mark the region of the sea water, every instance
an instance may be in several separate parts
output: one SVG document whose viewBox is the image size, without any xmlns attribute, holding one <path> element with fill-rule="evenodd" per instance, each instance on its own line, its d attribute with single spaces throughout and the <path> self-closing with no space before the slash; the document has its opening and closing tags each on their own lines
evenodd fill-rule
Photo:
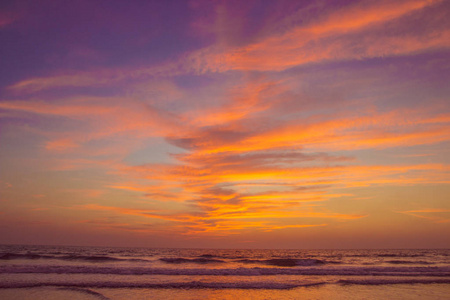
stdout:
<svg viewBox="0 0 450 300">
<path fill-rule="evenodd" d="M 255 250 L 233 249 L 164 249 L 50 246 L 29 246 L 5 245 L 0 247 L 0 299 L 222 299 L 378 299 L 385 298 L 408 299 L 450 299 L 450 249 L 431 250 Z"/>
</svg>

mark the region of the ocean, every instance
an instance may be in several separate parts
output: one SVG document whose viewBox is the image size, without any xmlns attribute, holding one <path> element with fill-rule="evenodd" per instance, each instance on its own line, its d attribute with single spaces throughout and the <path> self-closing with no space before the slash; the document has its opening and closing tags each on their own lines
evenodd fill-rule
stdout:
<svg viewBox="0 0 450 300">
<path fill-rule="evenodd" d="M 419 250 L 256 250 L 234 249 L 167 249 L 55 246 L 35 246 L 3 245 L 0 249 L 0 299 L 183 299 L 387 299 L 450 299 L 450 249 Z"/>
</svg>

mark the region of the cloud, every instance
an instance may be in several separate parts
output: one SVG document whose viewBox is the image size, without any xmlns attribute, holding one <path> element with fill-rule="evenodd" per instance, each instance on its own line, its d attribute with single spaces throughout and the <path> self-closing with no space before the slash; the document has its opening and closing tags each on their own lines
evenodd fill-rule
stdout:
<svg viewBox="0 0 450 300">
<path fill-rule="evenodd" d="M 64 87 L 89 87 L 112 86 L 122 82 L 144 78 L 171 77 L 186 74 L 224 73 L 230 71 L 259 71 L 276 72 L 311 63 L 348 60 L 357 60 L 378 57 L 411 55 L 423 52 L 450 49 L 450 31 L 448 27 L 448 17 L 445 13 L 445 1 L 412 0 L 410 1 L 380 1 L 374 2 L 360 1 L 331 10 L 321 7 L 323 13 L 319 15 L 312 9 L 307 10 L 301 9 L 290 16 L 285 16 L 285 24 L 293 23 L 282 32 L 266 30 L 271 26 L 264 27 L 256 40 L 247 38 L 247 44 L 234 46 L 221 42 L 221 38 L 214 44 L 185 53 L 176 59 L 149 66 L 134 68 L 112 68 L 94 69 L 88 72 L 74 72 L 46 77 L 29 78 L 9 86 L 10 91 L 31 93 L 49 89 Z M 231 109 L 216 113 L 218 118 L 231 118 L 240 111 Z M 229 26 L 228 23 L 218 22 L 217 26 Z M 214 120 L 205 118 L 201 122 L 210 122 Z M 245 18 L 245 14 L 239 13 L 240 17 Z M 219 12 L 217 19 L 223 17 Z M 226 27 L 217 31 L 222 32 Z M 277 23 L 271 27 L 276 28 Z"/>
<path fill-rule="evenodd" d="M 239 152 L 263 150 L 264 149 L 297 147 L 333 150 L 342 150 L 376 148 L 383 148 L 434 143 L 445 141 L 449 139 L 448 130 L 448 115 L 424 117 L 423 112 L 402 110 L 383 113 L 373 112 L 367 115 L 353 114 L 349 112 L 345 116 L 321 115 L 298 120 L 289 121 L 284 124 L 270 128 L 264 132 L 249 134 L 235 143 L 215 143 L 209 145 L 201 142 L 202 136 L 197 137 L 197 145 L 201 145 L 201 153 Z M 215 140 L 222 135 L 215 133 Z"/>
<path fill-rule="evenodd" d="M 402 211 L 398 212 L 400 213 L 415 217 L 429 220 L 436 223 L 446 223 L 450 222 L 450 209 L 419 209 L 421 210 L 416 210 Z"/>
<path fill-rule="evenodd" d="M 212 234 L 216 236 L 232 234 L 242 231 L 255 229 L 265 231 L 270 231 L 291 228 L 301 228 L 321 226 L 327 226 L 323 223 L 315 224 L 295 224 L 291 225 L 287 224 L 281 225 L 276 220 L 284 219 L 285 221 L 290 219 L 294 220 L 311 219 L 341 219 L 345 220 L 362 218 L 365 215 L 349 215 L 333 213 L 305 213 L 301 214 L 294 212 L 282 214 L 275 212 L 260 212 L 257 210 L 244 214 L 240 211 L 215 210 L 214 213 L 207 214 L 179 213 L 150 210 L 133 209 L 98 205 L 94 204 L 89 204 L 76 207 L 78 209 L 96 211 L 104 211 L 116 213 L 120 215 L 129 215 L 162 220 L 172 223 L 172 225 L 166 225 L 166 230 L 170 228 L 171 232 L 177 232 L 184 235 L 191 235 L 195 234 L 208 235 Z M 128 224 L 121 229 L 130 230 Z M 139 230 L 146 230 L 139 226 Z M 102 221 L 100 225 L 104 225 Z"/>
<path fill-rule="evenodd" d="M 10 183 L 5 181 L 0 180 L 0 187 L 3 189 L 8 189 L 13 187 L 14 186 Z"/>
<path fill-rule="evenodd" d="M 360 107 L 356 110 L 348 102 L 337 109 L 325 109 L 298 116 L 308 110 L 301 106 L 280 109 L 290 88 L 286 80 L 274 80 L 264 76 L 248 77 L 245 81 L 225 91 L 220 105 L 184 107 L 181 111 L 169 112 L 163 109 L 165 104 L 155 105 L 132 98 L 75 98 L 53 103 L 46 101 L 2 101 L 0 105 L 5 110 L 35 114 L 41 117 L 70 119 L 87 123 L 88 134 L 78 128 L 70 132 L 63 131 L 45 142 L 47 150 L 61 153 L 73 151 L 79 153 L 88 143 L 124 136 L 133 136 L 139 141 L 152 136 L 163 137 L 166 141 L 182 149 L 179 153 L 170 155 L 171 163 L 130 164 L 117 157 L 100 160 L 92 157 L 55 160 L 52 169 L 73 170 L 85 168 L 101 168 L 116 176 L 129 179 L 122 183 L 108 184 L 110 188 L 140 193 L 142 201 L 153 204 L 154 209 L 132 209 L 92 204 L 83 209 L 147 218 L 166 223 L 176 232 L 188 235 L 201 234 L 213 235 L 232 234 L 246 229 L 268 231 L 272 228 L 284 229 L 317 226 L 334 221 L 351 221 L 364 217 L 368 213 L 334 213 L 324 208 L 328 200 L 354 196 L 344 189 L 368 186 L 448 183 L 449 168 L 446 164 L 362 165 L 355 156 L 333 153 L 337 151 L 349 151 L 430 144 L 449 140 L 448 131 L 450 116 L 436 106 L 408 108 L 401 107 L 379 110 L 370 105 Z M 111 151 L 124 148 L 119 139 L 117 144 L 108 145 Z M 320 107 L 322 103 L 320 97 L 314 105 Z M 286 220 L 296 220 L 296 224 L 288 224 Z M 147 184 L 136 184 L 144 179 Z M 188 94 L 181 92 L 176 97 Z"/>
<path fill-rule="evenodd" d="M 386 149 L 396 150 L 407 147 L 433 145 L 449 141 L 450 116 L 445 101 L 424 91 L 425 97 L 414 96 L 415 89 L 405 92 L 410 86 L 433 80 L 420 73 L 427 67 L 414 66 L 416 81 L 399 71 L 407 83 L 405 88 L 396 78 L 397 73 L 388 71 L 398 60 L 392 59 L 375 68 L 373 73 L 358 70 L 351 62 L 344 67 L 313 68 L 310 64 L 363 60 L 376 57 L 395 57 L 449 49 L 450 34 L 443 1 L 412 0 L 408 1 L 363 1 L 327 7 L 316 4 L 307 5 L 283 18 L 279 27 L 271 26 L 275 17 L 269 11 L 264 28 L 255 28 L 251 38 L 246 39 L 245 19 L 228 30 L 227 14 L 233 15 L 233 7 L 225 3 L 219 5 L 213 33 L 217 35 L 214 43 L 192 50 L 161 64 L 135 67 L 115 67 L 79 72 L 58 72 L 46 77 L 28 78 L 11 85 L 6 92 L 23 98 L 0 101 L 3 116 L 10 119 L 22 117 L 32 124 L 42 127 L 41 149 L 46 150 L 48 171 L 102 170 L 109 178 L 103 189 L 79 189 L 80 198 L 99 200 L 106 199 L 106 187 L 110 193 L 128 193 L 145 208 L 118 207 L 111 205 L 89 204 L 75 208 L 115 216 L 136 217 L 135 221 L 110 222 L 100 219 L 98 226 L 134 231 L 155 232 L 164 228 L 180 234 L 226 235 L 242 232 L 294 229 L 328 225 L 339 221 L 350 222 L 367 216 L 370 212 L 353 212 L 348 207 L 337 213 L 327 208 L 328 203 L 354 197 L 356 188 L 449 183 L 449 165 L 431 160 L 425 163 L 399 162 L 394 164 L 367 162 L 361 150 L 381 152 Z M 79 87 L 96 87 L 95 91 L 119 90 L 120 95 L 109 97 L 85 96 L 91 92 Z M 58 90 L 76 86 L 75 97 L 57 97 Z M 435 211 L 402 211 L 412 216 L 426 218 Z M 145 147 L 157 138 L 163 141 L 161 149 Z M 49 100 L 44 95 L 50 91 L 54 93 Z M 239 38 L 230 37 L 242 29 Z M 390 85 L 377 88 L 388 80 Z M 238 15 L 244 19 L 247 11 Z M 35 94 L 42 98 L 26 97 Z"/>
<path fill-rule="evenodd" d="M 442 14 L 433 14 L 434 18 L 439 17 L 442 23 L 430 22 L 429 28 L 425 25 L 426 30 L 417 31 L 411 28 L 403 32 L 385 30 L 395 21 L 413 16 L 417 14 L 424 14 L 423 18 L 429 18 L 424 9 L 430 6 L 439 6 L 443 1 L 397 1 L 395 2 L 383 1 L 370 4 L 366 2 L 347 6 L 322 17 L 318 17 L 316 22 L 312 22 L 304 26 L 296 26 L 291 28 L 284 33 L 265 37 L 259 41 L 240 48 L 222 50 L 219 46 L 203 49 L 190 55 L 186 60 L 192 69 L 199 73 L 208 72 L 224 72 L 230 70 L 279 71 L 306 64 L 324 61 L 349 60 L 389 56 L 406 55 L 436 49 L 448 49 L 450 45 L 449 39 L 450 32 L 444 24 L 446 16 Z"/>
<path fill-rule="evenodd" d="M 94 115 L 94 116 L 112 112 L 115 108 L 92 104 L 95 100 L 90 103 L 88 103 L 88 99 L 83 99 L 84 104 L 79 103 L 67 104 L 51 104 L 44 101 L 35 100 L 27 101 L 13 100 L 15 101 L 0 101 L 0 109 L 22 111 L 32 113 L 48 115 L 64 116 L 69 117 L 73 116 Z"/>
<path fill-rule="evenodd" d="M 96 74 L 88 73 L 82 73 L 70 75 L 63 75 L 47 77 L 35 78 L 24 80 L 10 86 L 9 89 L 15 91 L 20 91 L 30 93 L 37 92 L 43 90 L 52 88 L 65 87 L 69 86 L 72 87 L 99 86 L 116 82 L 123 78 L 119 78 L 113 77 L 106 73 L 102 77 L 101 73 L 96 72 Z"/>
<path fill-rule="evenodd" d="M 51 152 L 59 153 L 72 152 L 83 153 L 88 156 L 95 156 L 113 154 L 127 155 L 139 142 L 133 142 L 133 138 L 139 141 L 145 138 L 164 136 L 175 130 L 181 132 L 179 128 L 182 121 L 174 114 L 155 107 L 149 104 L 140 102 L 133 98 L 107 97 L 80 97 L 62 99 L 58 102 L 54 102 L 39 100 L 20 100 L 0 101 L 0 109 L 6 110 L 5 115 L 29 117 L 27 119 L 44 118 L 48 121 L 35 128 L 45 137 L 43 148 Z M 129 136 L 129 141 L 124 144 L 111 145 L 111 138 L 125 135 Z M 34 114 L 38 116 L 31 116 L 26 114 Z M 51 123 L 53 126 L 46 125 Z"/>
<path fill-rule="evenodd" d="M 65 151 L 73 149 L 78 147 L 80 146 L 73 141 L 69 139 L 57 139 L 59 140 L 50 141 L 46 143 L 45 148 L 48 150 L 53 151 L 57 151 L 57 152 L 61 151 Z"/>
<path fill-rule="evenodd" d="M 349 192 L 338 193 L 329 192 L 334 188 L 342 189 L 365 186 L 374 186 L 448 183 L 449 166 L 440 164 L 404 165 L 322 165 L 324 160 L 333 163 L 346 163 L 346 159 L 329 160 L 328 155 L 318 154 L 308 156 L 299 152 L 265 153 L 246 153 L 239 155 L 227 153 L 226 155 L 212 154 L 208 156 L 194 156 L 194 160 L 189 154 L 184 157 L 180 155 L 178 160 L 184 164 L 162 165 L 151 165 L 128 167 L 124 171 L 132 174 L 138 171 L 140 177 L 150 180 L 156 189 L 169 183 L 167 190 L 174 189 L 186 197 L 183 202 L 192 204 L 192 208 L 199 214 L 190 214 L 190 219 L 182 220 L 178 218 L 172 219 L 182 222 L 186 222 L 192 232 L 205 232 L 212 233 L 216 230 L 230 232 L 238 229 L 239 224 L 253 222 L 251 227 L 269 229 L 265 222 L 270 219 L 272 226 L 282 228 L 289 218 L 321 220 L 322 219 L 352 220 L 364 217 L 364 214 L 339 214 L 304 205 L 310 203 L 323 203 L 334 198 L 353 196 Z M 154 192 L 146 195 L 151 199 L 170 201 L 180 201 L 176 194 Z M 300 158 L 296 166 L 288 160 L 285 164 L 279 162 L 286 157 L 290 159 Z M 306 161 L 316 162 L 316 166 L 301 166 Z M 236 224 L 233 220 L 240 220 Z"/>
<path fill-rule="evenodd" d="M 134 209 L 117 207 L 105 206 L 93 204 L 87 204 L 78 207 L 76 208 L 90 210 L 105 211 L 109 211 L 116 212 L 122 214 L 139 216 L 150 217 L 154 217 L 153 213 L 157 210 L 146 210 Z"/>
<path fill-rule="evenodd" d="M 15 13 L 14 12 L 5 10 L 0 12 L 0 30 L 12 23 L 18 18 L 18 15 Z"/>
<path fill-rule="evenodd" d="M 248 119 L 257 114 L 262 113 L 271 108 L 271 102 L 275 100 L 281 93 L 285 91 L 285 87 L 278 82 L 263 77 L 246 80 L 245 84 L 240 84 L 234 87 L 231 91 L 227 92 L 227 102 L 221 106 L 217 107 L 196 110 L 187 112 L 186 117 L 194 127 L 212 127 L 224 124 L 235 124 L 244 119 Z"/>
</svg>

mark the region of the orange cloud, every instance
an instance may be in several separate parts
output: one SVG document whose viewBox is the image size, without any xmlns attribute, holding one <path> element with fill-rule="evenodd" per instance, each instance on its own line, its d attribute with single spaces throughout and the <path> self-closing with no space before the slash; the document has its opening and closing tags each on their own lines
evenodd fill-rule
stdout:
<svg viewBox="0 0 450 300">
<path fill-rule="evenodd" d="M 164 215 L 156 214 L 157 210 L 148 210 L 136 209 L 117 207 L 105 206 L 94 204 L 88 204 L 86 205 L 78 206 L 79 209 L 93 210 L 100 211 L 110 211 L 115 212 L 121 214 L 138 216 L 150 218 L 154 218 L 166 220 L 175 221 L 179 220 L 176 216 Z"/>
<path fill-rule="evenodd" d="M 243 85 L 235 88 L 229 93 L 229 101 L 225 104 L 217 108 L 201 109 L 193 112 L 189 112 L 186 116 L 189 121 L 193 126 L 200 127 L 213 126 L 225 124 L 235 124 L 240 120 L 248 118 L 252 115 L 262 112 L 270 108 L 272 99 L 286 90 L 277 82 L 261 79 L 251 79 Z"/>
<path fill-rule="evenodd" d="M 309 147 L 330 150 L 343 150 L 393 147 L 435 143 L 450 140 L 449 129 L 449 114 L 432 115 L 424 118 L 423 112 L 415 111 L 399 110 L 385 113 L 374 113 L 364 116 L 349 116 L 337 118 L 333 116 L 316 116 L 312 118 L 291 122 L 279 127 L 271 128 L 265 132 L 255 134 L 247 136 L 235 143 L 227 143 L 227 141 L 210 144 L 195 143 L 194 145 L 200 148 L 200 153 L 206 154 L 210 153 L 258 151 L 265 149 L 299 147 Z M 196 137 L 201 141 L 202 137 Z"/>
<path fill-rule="evenodd" d="M 312 166 L 308 167 L 273 164 L 284 157 L 292 157 L 307 158 L 317 162 L 328 156 L 322 155 L 309 157 L 294 153 L 284 152 L 277 155 L 264 153 L 246 153 L 241 157 L 237 154 L 219 154 L 199 155 L 193 154 L 178 157 L 185 165 L 141 166 L 136 170 L 148 179 L 156 182 L 155 187 L 171 182 L 178 189 L 180 194 L 188 195 L 184 202 L 192 203 L 200 214 L 187 214 L 181 220 L 178 215 L 174 220 L 188 222 L 191 233 L 205 232 L 212 233 L 216 230 L 230 233 L 251 220 L 259 220 L 251 226 L 269 231 L 271 226 L 278 228 L 284 227 L 288 218 L 309 219 L 333 218 L 340 220 L 353 220 L 366 215 L 346 215 L 307 209 L 302 206 L 304 202 L 321 202 L 345 196 L 352 196 L 348 193 L 331 193 L 326 191 L 331 187 L 342 188 L 376 185 L 402 185 L 436 183 L 448 183 L 449 166 L 438 164 L 406 165 L 367 165 L 363 166 L 345 165 Z M 272 220 L 270 226 L 263 222 L 268 220 Z M 167 194 L 166 201 L 170 201 L 171 194 Z M 128 168 L 126 172 L 133 172 L 133 168 Z M 174 196 L 171 201 L 177 201 L 178 197 Z M 239 223 L 231 223 L 238 219 Z"/>
<path fill-rule="evenodd" d="M 198 200 L 198 206 L 200 210 L 197 209 L 191 212 L 186 212 L 180 213 L 167 208 L 158 210 L 152 209 L 134 209 L 99 205 L 93 204 L 78 206 L 79 209 L 99 211 L 108 211 L 123 215 L 130 215 L 163 220 L 171 223 L 167 228 L 172 228 L 178 232 L 189 235 L 202 233 L 215 235 L 230 234 L 245 230 L 252 228 L 264 231 L 269 231 L 288 228 L 299 228 L 317 226 L 324 226 L 327 224 L 305 224 L 303 220 L 322 219 L 351 220 L 364 217 L 364 215 L 350 215 L 326 212 L 320 212 L 298 208 L 298 203 L 296 199 L 291 199 L 293 195 L 286 194 L 285 197 L 291 200 L 281 199 L 264 199 L 264 195 L 259 195 L 262 199 L 255 201 L 250 197 L 241 196 L 239 203 L 227 203 L 227 198 L 216 198 L 212 201 L 206 201 Z M 296 224 L 286 224 L 286 220 L 296 221 Z M 209 197 L 214 197 L 214 194 L 206 195 L 204 190 L 202 196 Z M 328 195 L 339 197 L 340 195 Z"/>
<path fill-rule="evenodd" d="M 348 7 L 335 11 L 316 24 L 311 25 L 306 29 L 316 34 L 343 32 L 347 32 L 353 30 L 359 30 L 367 26 L 395 19 L 419 9 L 441 2 L 441 0 L 436 0 L 432 1 L 426 0 L 414 0 L 412 1 L 398 1 L 394 2 L 390 1 L 381 1 L 369 3 L 357 3 Z"/>
</svg>

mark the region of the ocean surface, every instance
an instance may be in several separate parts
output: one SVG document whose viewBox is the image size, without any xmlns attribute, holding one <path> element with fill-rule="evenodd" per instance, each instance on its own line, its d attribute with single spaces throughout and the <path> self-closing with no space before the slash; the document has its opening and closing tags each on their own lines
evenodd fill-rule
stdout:
<svg viewBox="0 0 450 300">
<path fill-rule="evenodd" d="M 450 299 L 450 250 L 308 250 L 168 249 L 88 247 L 2 245 L 0 249 L 0 299 L 222 299 L 380 299 L 386 297 L 401 299 Z"/>
</svg>

